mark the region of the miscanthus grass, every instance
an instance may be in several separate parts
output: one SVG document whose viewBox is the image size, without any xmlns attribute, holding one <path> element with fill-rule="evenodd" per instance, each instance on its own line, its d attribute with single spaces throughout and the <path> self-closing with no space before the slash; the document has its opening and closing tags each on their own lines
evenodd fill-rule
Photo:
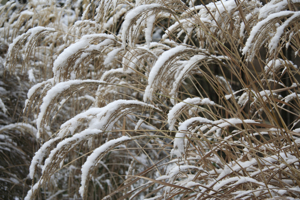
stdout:
<svg viewBox="0 0 300 200">
<path fill-rule="evenodd" d="M 187 1 L 174 0 L 162 1 L 99 0 L 55 1 L 32 0 L 24 4 L 10 0 L 0 7 L 0 60 L 3 73 L 11 74 L 28 87 L 27 99 L 24 103 L 23 122 L 2 125 L 0 129 L 1 177 L 1 198 L 42 199 L 287 199 L 300 199 L 299 147 L 300 143 L 300 89 L 299 57 L 300 39 L 299 34 L 300 0 L 281 0 L 261 1 L 257 0 Z M 16 131 L 26 135 L 32 140 L 21 146 Z M 6 101 L 0 101 L 1 113 L 7 113 Z M 27 169 L 15 167 L 13 171 L 9 166 L 22 162 Z M 23 149 L 30 148 L 36 153 L 32 155 Z"/>
</svg>

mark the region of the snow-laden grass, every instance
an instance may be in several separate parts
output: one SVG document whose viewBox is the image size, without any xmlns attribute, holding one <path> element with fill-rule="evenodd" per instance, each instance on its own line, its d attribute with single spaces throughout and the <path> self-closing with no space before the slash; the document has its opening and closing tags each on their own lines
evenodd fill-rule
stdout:
<svg viewBox="0 0 300 200">
<path fill-rule="evenodd" d="M 0 44 L 8 46 L 7 51 L 0 51 L 0 61 L 4 63 L 3 69 L 13 72 L 21 83 L 31 84 L 24 107 L 24 117 L 27 123 L 15 123 L 0 127 L 0 148 L 5 162 L 3 176 L 0 180 L 13 189 L 13 184 L 27 186 L 23 196 L 21 192 L 18 197 L 28 199 L 45 198 L 123 199 L 232 199 L 300 198 L 299 147 L 300 143 L 299 126 L 300 102 L 298 56 L 300 45 L 298 0 L 288 1 L 273 0 L 265 4 L 257 0 L 242 1 L 224 0 L 197 5 L 198 1 L 121 1 L 117 0 L 71 1 L 30 1 L 25 5 L 9 2 L 0 7 Z M 7 164 L 14 165 L 7 155 L 12 155 L 22 160 L 32 159 L 31 163 L 27 163 L 32 184 L 15 171 L 11 172 Z M 39 143 L 40 147 L 32 158 L 25 153 L 24 148 L 34 148 L 23 145 L 14 135 L 14 131 L 27 133 Z M 0 105 L 3 115 L 10 114 L 9 104 L 0 96 Z"/>
</svg>

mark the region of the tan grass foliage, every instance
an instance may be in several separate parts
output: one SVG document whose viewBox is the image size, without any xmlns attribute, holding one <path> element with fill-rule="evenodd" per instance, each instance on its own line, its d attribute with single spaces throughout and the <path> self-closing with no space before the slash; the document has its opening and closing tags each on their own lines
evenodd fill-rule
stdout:
<svg viewBox="0 0 300 200">
<path fill-rule="evenodd" d="M 16 124 L 11 126 L 32 134 L 40 144 L 40 148 L 33 157 L 29 169 L 29 176 L 32 180 L 32 188 L 19 197 L 27 199 L 65 198 L 100 199 L 271 199 L 281 198 L 300 199 L 300 154 L 299 150 L 300 140 L 299 41 L 299 0 L 272 0 L 268 3 L 259 0 L 185 1 L 174 0 L 164 1 L 91 0 L 58 2 L 54 1 L 31 0 L 25 5 L 9 2 L 0 7 L 0 43 L 9 46 L 8 51 L 1 57 L 7 70 L 21 77 L 28 76 L 24 81 L 32 84 L 27 96 L 24 112 L 28 125 Z M 5 178 L 0 181 L 12 184 L 8 177 L 18 178 L 5 169 Z M 0 128 L 0 141 L 10 141 L 9 136 L 1 136 L 9 126 Z M 11 143 L 12 147 L 21 152 L 15 144 Z"/>
</svg>

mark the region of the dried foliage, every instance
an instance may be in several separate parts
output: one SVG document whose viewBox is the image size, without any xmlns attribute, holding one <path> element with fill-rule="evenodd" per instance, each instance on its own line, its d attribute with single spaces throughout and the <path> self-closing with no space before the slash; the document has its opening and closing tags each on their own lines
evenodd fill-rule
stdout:
<svg viewBox="0 0 300 200">
<path fill-rule="evenodd" d="M 0 198 L 51 199 L 196 199 L 300 199 L 300 154 L 299 150 L 300 138 L 299 38 L 300 4 L 298 0 L 272 0 L 268 3 L 258 0 L 198 1 L 160 0 L 150 1 L 102 0 L 54 1 L 32 0 L 25 4 L 9 1 L 0 8 L 0 61 L 1 67 L 31 86 L 28 92 L 24 110 L 24 123 L 6 124 L 0 128 L 1 158 L 12 158 L 25 165 L 28 171 L 10 170 L 9 165 L 14 161 L 7 159 L 1 161 L 1 189 L 5 193 L 18 186 L 19 193 L 4 194 Z M 29 151 L 24 151 L 25 145 L 12 141 L 11 129 L 28 134 L 28 138 L 33 138 L 31 146 L 36 142 L 41 145 L 33 157 Z M 5 103 L 0 99 L 1 110 L 6 113 Z M 31 183 L 23 176 L 28 172 Z"/>
</svg>

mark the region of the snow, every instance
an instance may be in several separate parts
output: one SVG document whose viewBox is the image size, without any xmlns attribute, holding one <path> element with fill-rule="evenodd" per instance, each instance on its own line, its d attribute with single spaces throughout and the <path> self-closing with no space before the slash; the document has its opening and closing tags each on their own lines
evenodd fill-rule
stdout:
<svg viewBox="0 0 300 200">
<path fill-rule="evenodd" d="M 87 16 L 90 11 L 90 9 L 91 3 L 89 3 L 84 10 L 82 15 L 82 19 L 85 20 L 88 18 Z"/>
<path fill-rule="evenodd" d="M 186 120 L 182 123 L 180 125 L 178 129 L 180 131 L 184 130 L 188 130 L 188 127 L 194 123 L 196 122 L 199 123 L 203 123 L 207 124 L 205 123 L 212 124 L 216 122 L 217 121 L 213 122 L 213 121 L 206 118 L 200 117 L 192 117 L 194 118 L 190 118 Z"/>
<path fill-rule="evenodd" d="M 68 129 L 69 133 L 70 131 L 71 135 L 73 135 L 75 130 L 81 123 L 79 122 L 81 118 L 82 119 L 87 119 L 91 120 L 92 118 L 96 116 L 96 114 L 100 113 L 101 112 L 101 108 L 97 108 L 93 107 L 91 108 L 90 108 L 86 111 L 78 114 L 74 117 L 70 119 L 61 125 L 60 129 L 62 130 L 64 129 Z M 65 132 L 66 131 L 61 131 L 58 133 L 58 137 L 63 137 L 63 135 Z"/>
<path fill-rule="evenodd" d="M 108 45 L 113 43 L 114 41 L 113 39 L 109 38 L 110 39 L 105 39 L 105 40 L 96 45 L 91 45 L 84 51 L 91 51 L 89 52 L 94 51 L 99 51 L 104 45 L 104 47 L 108 46 Z"/>
<path fill-rule="evenodd" d="M 200 168 L 192 165 L 178 165 L 176 166 L 175 166 L 172 168 L 171 169 L 168 173 L 167 177 L 173 179 L 175 179 L 177 175 L 178 174 L 182 172 L 188 171 L 193 169 L 197 169 L 200 170 Z M 164 180 L 166 178 L 165 176 Z"/>
<path fill-rule="evenodd" d="M 284 66 L 286 61 L 285 61 L 281 59 L 277 59 L 269 61 L 265 67 L 264 68 L 265 73 L 267 73 L 271 75 L 273 75 L 273 73 L 277 71 L 281 66 Z"/>
<path fill-rule="evenodd" d="M 91 108 L 86 111 L 79 114 L 69 120 L 63 124 L 62 124 L 60 128 L 63 129 L 67 129 L 73 134 L 75 130 L 80 124 L 80 119 L 87 119 L 90 121 L 88 125 L 90 129 L 98 129 L 104 131 L 110 130 L 114 124 L 114 122 L 118 120 L 121 116 L 122 118 L 122 113 L 126 113 L 137 106 L 144 106 L 150 108 L 156 109 L 153 105 L 147 104 L 143 102 L 135 100 L 117 100 L 112 102 L 104 107 L 100 108 Z M 58 136 L 62 137 L 63 136 L 61 135 L 65 133 L 64 131 L 58 133 Z"/>
<path fill-rule="evenodd" d="M 28 49 L 32 47 L 28 46 L 32 43 L 32 40 L 35 40 L 38 36 L 36 35 L 40 34 L 40 33 L 45 31 L 50 32 L 54 32 L 55 30 L 54 28 L 50 28 L 39 26 L 35 27 L 34 27 L 30 29 L 26 32 L 26 35 L 29 35 L 27 39 L 27 42 L 24 48 L 25 53 L 26 52 L 30 50 Z"/>
<path fill-rule="evenodd" d="M 25 15 L 32 16 L 34 13 L 33 12 L 28 10 L 25 10 L 21 12 L 20 15 L 22 15 L 18 18 L 22 18 L 24 14 Z"/>
<path fill-rule="evenodd" d="M 300 0 L 289 0 L 289 2 L 286 0 L 280 0 L 282 1 L 275 0 L 271 0 L 270 2 L 266 4 L 261 8 L 260 7 L 259 17 L 257 17 L 261 20 L 264 19 L 269 16 L 269 15 L 273 13 L 277 13 L 284 10 L 288 8 L 289 3 L 291 4 L 296 3 L 300 3 Z"/>
<path fill-rule="evenodd" d="M 15 47 L 16 47 L 18 43 L 19 43 L 25 40 L 29 35 L 29 33 L 25 32 L 27 33 L 24 33 L 20 35 L 15 38 L 14 38 L 13 42 L 9 44 L 9 47 L 7 53 L 7 57 L 6 61 L 4 65 L 6 68 L 7 69 L 9 70 L 9 63 L 10 59 L 9 59 L 13 54 L 13 50 L 15 50 L 14 46 Z"/>
<path fill-rule="evenodd" d="M 31 70 L 28 70 L 28 77 L 30 82 L 36 82 L 33 71 L 33 69 L 29 69 Z"/>
<path fill-rule="evenodd" d="M 81 186 L 79 190 L 80 195 L 83 197 L 84 197 L 84 191 L 87 183 L 88 177 L 89 176 L 91 172 L 90 171 L 92 168 L 93 167 L 97 166 L 102 157 L 103 154 L 113 148 L 119 145 L 124 142 L 132 140 L 131 139 L 131 138 L 127 136 L 122 136 L 122 137 L 115 139 L 113 139 L 107 142 L 94 150 L 92 154 L 88 157 L 86 161 L 83 165 L 81 169 L 82 173 L 81 178 Z"/>
<path fill-rule="evenodd" d="M 36 170 L 36 166 L 41 163 L 46 153 L 48 148 L 50 148 L 53 143 L 62 138 L 58 137 L 55 137 L 57 138 L 53 138 L 44 143 L 35 154 L 32 159 L 29 169 L 29 176 L 32 180 L 34 177 L 34 175 Z"/>
<path fill-rule="evenodd" d="M 0 140 L 4 140 L 9 142 L 12 143 L 13 141 L 9 136 L 2 134 L 0 134 Z"/>
<path fill-rule="evenodd" d="M 148 80 L 148 84 L 145 90 L 145 93 L 143 99 L 146 103 L 147 99 L 152 100 L 153 86 L 151 85 L 155 84 L 155 80 L 159 81 L 161 80 L 157 80 L 157 75 L 159 74 L 163 74 L 163 67 L 164 67 L 166 62 L 173 56 L 182 52 L 183 52 L 188 49 L 190 49 L 185 46 L 178 46 L 176 47 L 164 52 L 158 59 L 155 64 L 152 68 L 149 75 Z"/>
<path fill-rule="evenodd" d="M 15 178 L 11 177 L 9 179 L 12 183 L 16 184 L 20 184 L 19 180 Z"/>
<path fill-rule="evenodd" d="M 174 82 L 173 83 L 173 87 L 170 93 L 170 95 L 174 98 L 176 94 L 176 92 L 178 88 L 180 83 L 193 67 L 198 63 L 208 57 L 205 55 L 196 55 L 192 57 L 180 72 L 178 76 L 176 77 Z M 174 99 L 171 99 L 171 101 L 174 105 L 175 102 Z"/>
<path fill-rule="evenodd" d="M 221 181 L 216 184 L 213 188 L 213 190 L 217 191 L 218 190 L 222 187 L 226 185 L 227 185 L 232 182 L 240 180 L 239 179 L 239 177 L 231 177 L 233 178 L 229 178 Z"/>
<path fill-rule="evenodd" d="M 147 26 L 145 30 L 145 36 L 146 42 L 148 49 L 150 46 L 150 44 L 152 39 L 151 34 L 152 36 L 152 31 L 154 26 L 155 18 L 156 20 L 156 16 L 157 15 L 153 14 L 149 16 L 148 16 L 146 20 L 147 22 Z"/>
<path fill-rule="evenodd" d="M 252 166 L 257 165 L 257 160 L 255 159 L 251 159 L 253 160 L 242 162 L 237 162 L 235 161 L 228 163 L 228 167 L 227 164 L 223 169 L 217 170 L 221 172 L 215 182 L 216 183 L 213 190 L 217 190 L 224 186 L 229 184 L 231 182 L 237 181 L 231 186 L 234 186 L 240 184 L 249 182 L 256 183 L 256 184 L 264 186 L 265 184 L 254 179 L 252 177 L 257 175 L 258 173 L 262 173 L 262 169 L 258 169 L 257 173 L 253 173 L 248 177 L 234 177 L 223 180 L 222 179 L 233 172 L 237 172 L 241 170 L 242 169 L 248 169 Z M 263 164 L 267 164 L 264 162 L 276 162 L 276 160 L 272 158 L 275 156 L 271 156 L 273 157 L 261 158 L 260 161 Z M 263 170 L 270 170 L 270 168 L 266 168 Z M 213 183 L 210 185 L 214 184 L 214 181 Z M 287 160 L 287 157 L 285 156 Z M 281 156 L 283 155 L 282 153 Z M 277 160 L 279 159 L 278 157 Z"/>
<path fill-rule="evenodd" d="M 162 35 L 161 37 L 163 30 L 160 28 L 155 27 L 154 30 L 154 32 L 152 36 L 152 41 L 157 42 L 158 42 L 162 39 Z"/>
<path fill-rule="evenodd" d="M 190 22 L 186 19 L 182 19 L 180 20 L 178 21 L 180 22 L 177 21 L 166 30 L 164 35 L 162 36 L 162 40 L 165 40 L 170 37 L 168 36 L 173 33 L 176 29 L 180 27 L 181 24 L 184 24 Z"/>
<path fill-rule="evenodd" d="M 78 100 L 80 100 L 84 99 L 88 100 L 92 102 L 95 102 L 95 98 L 92 96 L 88 95 L 84 95 L 84 96 L 78 98 Z"/>
<path fill-rule="evenodd" d="M 124 49 L 122 48 L 117 48 L 115 49 L 114 49 L 110 52 L 108 53 L 106 59 L 105 57 L 104 64 L 106 68 L 108 64 L 109 65 L 115 58 L 118 53 Z"/>
<path fill-rule="evenodd" d="M 57 155 L 61 149 L 68 149 L 69 152 L 76 144 L 77 144 L 83 140 L 87 140 L 90 137 L 94 135 L 96 135 L 102 132 L 101 130 L 95 129 L 85 129 L 85 130 L 72 136 L 72 137 L 65 139 L 57 144 L 56 148 L 53 149 L 46 160 L 45 159 L 44 165 L 42 169 L 42 173 L 44 173 L 50 163 L 56 162 L 58 161 L 54 158 L 61 155 Z M 74 140 L 77 143 L 73 144 Z"/>
<path fill-rule="evenodd" d="M 252 178 L 248 177 L 240 177 L 238 181 L 234 184 L 233 185 L 233 186 L 238 185 L 244 183 L 250 182 L 260 185 L 264 186 L 265 184 L 261 182 L 259 182 L 256 180 Z"/>
<path fill-rule="evenodd" d="M 289 39 L 288 42 L 287 42 L 285 47 L 287 48 L 285 49 L 288 49 L 290 45 L 291 40 L 294 34 L 293 30 L 289 35 Z"/>
<path fill-rule="evenodd" d="M 24 199 L 25 200 L 29 200 L 33 199 L 33 196 L 32 196 L 35 192 L 35 191 L 39 189 L 40 185 L 42 185 L 43 181 L 43 180 L 40 179 L 37 183 L 34 184 L 30 190 L 28 190 L 27 194 Z"/>
<path fill-rule="evenodd" d="M 91 128 L 96 128 L 104 131 L 105 130 L 110 130 L 114 124 L 114 122 L 118 120 L 121 116 L 122 118 L 122 113 L 126 113 L 131 111 L 131 110 L 137 106 L 144 106 L 150 108 L 156 109 L 153 105 L 147 104 L 143 102 L 136 100 L 117 100 L 113 102 L 100 109 L 102 110 L 97 114 L 97 119 L 96 119 L 89 124 L 90 129 Z M 119 115 L 115 116 L 117 111 L 120 110 L 118 109 L 122 109 L 117 114 Z"/>
<path fill-rule="evenodd" d="M 300 99 L 300 94 L 295 93 L 291 93 L 293 94 L 290 94 L 284 97 L 282 100 L 284 100 L 284 102 L 288 103 L 289 102 L 293 99 L 297 99 L 296 98 Z"/>
<path fill-rule="evenodd" d="M 290 23 L 291 22 L 296 19 L 300 17 L 300 13 L 298 12 L 294 12 L 294 14 L 289 18 L 285 21 L 284 22 L 283 24 L 278 27 L 277 26 L 276 34 L 274 35 L 269 43 L 269 52 L 272 53 L 277 47 L 280 41 L 280 38 L 284 32 L 284 31 L 288 26 Z"/>
<path fill-rule="evenodd" d="M 174 127 L 176 120 L 183 110 L 189 107 L 191 107 L 195 105 L 211 105 L 209 106 L 215 105 L 215 103 L 207 98 L 201 99 L 203 98 L 196 97 L 194 98 L 188 98 L 172 107 L 173 108 L 169 111 L 168 116 L 169 129 L 170 131 L 175 130 Z"/>
<path fill-rule="evenodd" d="M 54 74 L 54 80 L 55 82 L 59 82 L 60 80 L 60 75 L 62 72 L 61 70 L 65 64 L 66 66 L 72 56 L 81 50 L 84 49 L 89 46 L 91 41 L 97 39 L 99 39 L 98 40 L 102 38 L 114 40 L 114 37 L 115 36 L 102 33 L 103 34 L 96 34 L 84 35 L 80 40 L 73 44 L 72 44 L 67 48 L 58 56 L 54 62 L 53 72 Z"/>
<path fill-rule="evenodd" d="M 7 110 L 4 103 L 3 102 L 1 98 L 0 99 L 0 107 L 2 110 L 4 114 L 5 112 L 6 114 Z"/>
<path fill-rule="evenodd" d="M 31 87 L 28 91 L 27 95 L 27 99 L 31 99 L 32 95 L 39 89 L 44 85 L 48 83 L 51 83 L 52 81 L 52 79 L 49 79 L 40 83 L 38 83 Z M 26 105 L 25 106 L 26 108 Z"/>
<path fill-rule="evenodd" d="M 241 197 L 254 192 L 253 190 L 249 190 L 247 191 L 238 191 L 231 193 L 233 194 L 237 194 L 235 197 L 235 199 L 241 198 Z"/>
<path fill-rule="evenodd" d="M 104 72 L 100 79 L 100 81 L 105 81 L 105 80 L 108 76 L 113 74 L 116 73 L 124 73 L 124 69 L 122 68 L 118 68 L 116 69 L 112 69 L 105 71 L 105 74 Z"/>
<path fill-rule="evenodd" d="M 171 155 L 175 154 L 178 157 L 182 157 L 183 154 L 184 156 L 184 140 L 186 133 L 184 133 L 188 131 L 188 126 L 196 122 L 201 123 L 213 123 L 213 121 L 207 119 L 202 117 L 195 117 L 187 120 L 180 124 L 179 129 L 175 136 L 173 147 L 172 152 L 171 150 Z"/>
<path fill-rule="evenodd" d="M 198 123 L 205 124 L 209 124 L 216 125 L 207 132 L 205 134 L 207 135 L 212 132 L 225 127 L 240 124 L 246 123 L 251 124 L 255 124 L 259 123 L 253 120 L 249 119 L 242 120 L 237 118 L 224 119 L 213 121 L 206 118 L 200 117 L 194 117 L 192 118 L 188 119 L 181 123 L 175 136 L 173 147 L 172 152 L 171 150 L 171 155 L 175 154 L 178 157 L 182 157 L 183 154 L 184 156 L 184 139 L 187 132 L 189 132 L 189 131 L 188 127 L 197 122 Z M 208 128 L 208 126 L 204 126 L 200 129 L 203 131 Z"/>
<path fill-rule="evenodd" d="M 255 8 L 252 12 L 247 14 L 245 18 L 247 22 L 252 18 L 259 12 L 261 8 L 257 7 L 258 8 Z M 240 34 L 238 35 L 242 38 L 243 38 L 245 37 L 244 32 L 245 28 L 245 24 L 243 21 L 241 24 L 240 30 Z"/>
<path fill-rule="evenodd" d="M 52 103 L 53 99 L 54 99 L 66 90 L 70 88 L 71 86 L 80 85 L 83 83 L 98 83 L 100 84 L 105 82 L 94 80 L 70 80 L 68 81 L 59 83 L 53 87 L 48 91 L 46 95 L 43 99 L 43 102 L 41 106 L 40 107 L 40 112 L 37 118 L 37 122 L 38 132 L 37 136 L 38 138 L 40 137 L 41 123 L 45 115 L 50 104 Z"/>
<path fill-rule="evenodd" d="M 240 124 L 245 124 L 243 123 L 250 124 L 257 124 L 259 123 L 253 120 L 248 119 L 242 120 L 238 118 L 232 118 L 230 119 L 224 119 L 222 120 L 226 122 L 221 123 L 216 126 L 215 126 L 209 130 L 206 134 L 208 134 L 221 128 L 223 128 L 229 126 Z"/>
<path fill-rule="evenodd" d="M 51 200 L 60 194 L 66 191 L 64 190 L 58 190 L 57 192 L 46 199 L 47 200 Z"/>
<path fill-rule="evenodd" d="M 243 55 L 250 54 L 249 56 L 249 60 L 252 60 L 254 56 L 252 52 L 249 52 L 254 48 L 255 48 L 257 41 L 257 35 L 261 32 L 263 27 L 268 24 L 274 19 L 281 17 L 287 17 L 294 14 L 296 12 L 290 11 L 280 11 L 282 12 L 272 14 L 270 15 L 265 19 L 259 22 L 252 28 L 249 38 L 248 38 L 244 48 L 242 49 L 242 53 Z"/>
<path fill-rule="evenodd" d="M 126 45 L 126 38 L 129 31 L 129 26 L 133 24 L 134 22 L 132 21 L 137 19 L 135 18 L 140 15 L 144 12 L 155 9 L 155 8 L 159 8 L 163 7 L 162 5 L 153 3 L 154 4 L 143 5 L 136 7 L 132 9 L 126 14 L 125 19 L 122 25 L 122 35 L 123 49 Z"/>
<path fill-rule="evenodd" d="M 113 2 L 113 7 L 116 8 L 117 4 L 118 1 L 116 0 L 112 0 Z"/>
<path fill-rule="evenodd" d="M 232 10 L 237 7 L 236 1 L 234 0 L 230 0 L 224 1 L 225 0 L 221 1 L 218 1 L 214 3 L 209 3 L 213 5 L 211 6 L 214 6 L 217 11 L 215 15 L 215 17 L 216 21 L 223 20 L 219 18 L 223 17 L 222 16 L 223 12 L 231 13 Z M 208 4 L 207 6 L 209 6 Z"/>
<path fill-rule="evenodd" d="M 28 2 L 30 3 L 30 4 L 35 7 L 40 5 L 44 5 L 42 4 L 46 5 L 50 5 L 55 1 L 53 0 L 32 0 Z"/>
<path fill-rule="evenodd" d="M 299 133 L 300 133 L 300 128 L 296 128 L 298 129 L 294 129 L 293 131 Z"/>
<path fill-rule="evenodd" d="M 138 130 L 138 129 L 144 121 L 143 119 L 139 119 L 139 120 L 136 125 L 134 130 Z"/>
<path fill-rule="evenodd" d="M 249 94 L 250 93 L 246 92 L 242 94 L 240 98 L 239 96 L 238 103 L 240 106 L 244 106 L 249 100 Z"/>
<path fill-rule="evenodd" d="M 298 84 L 297 83 L 293 83 L 290 87 L 298 87 Z"/>
<path fill-rule="evenodd" d="M 31 125 L 27 123 L 26 123 L 18 122 L 20 123 L 9 124 L 4 126 L 0 128 L 0 132 L 7 130 L 16 129 L 20 129 L 26 131 L 26 132 L 29 131 L 32 136 L 35 137 L 36 137 L 37 129 Z"/>
<path fill-rule="evenodd" d="M 113 23 L 117 23 L 116 22 L 123 14 L 124 16 L 127 11 L 127 9 L 126 8 L 122 8 L 118 11 L 108 20 L 107 21 L 104 25 L 104 29 L 108 29 L 113 25 L 115 24 Z"/>
</svg>

